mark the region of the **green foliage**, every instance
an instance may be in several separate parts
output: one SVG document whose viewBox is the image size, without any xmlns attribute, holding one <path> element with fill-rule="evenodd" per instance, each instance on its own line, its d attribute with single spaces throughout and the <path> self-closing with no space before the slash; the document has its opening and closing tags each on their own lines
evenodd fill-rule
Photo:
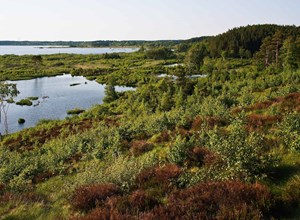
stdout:
<svg viewBox="0 0 300 220">
<path fill-rule="evenodd" d="M 197 43 L 199 44 L 194 44 L 189 50 L 187 53 L 185 60 L 185 62 L 190 72 L 191 72 L 194 70 L 199 70 L 202 64 L 205 57 L 206 55 L 207 57 L 208 52 L 205 44 L 201 43 Z"/>
<path fill-rule="evenodd" d="M 290 115 L 286 115 L 282 122 L 281 122 L 278 133 L 283 140 L 283 142 L 286 148 L 292 151 L 300 152 L 300 115 L 298 114 L 288 114 Z"/>
<path fill-rule="evenodd" d="M 179 165 L 183 165 L 185 160 L 187 159 L 188 152 L 187 152 L 190 147 L 190 144 L 183 138 L 179 136 L 178 136 L 172 145 L 169 152 L 168 156 L 168 160 L 172 163 L 178 164 Z"/>
<path fill-rule="evenodd" d="M 156 46 L 130 54 L 76 55 L 59 54 L 43 56 L 38 72 L 31 56 L 0 56 L 0 72 L 4 78 L 14 79 L 27 78 L 70 72 L 75 75 L 81 75 L 107 85 L 105 103 L 98 105 L 78 116 L 59 121 L 42 121 L 35 127 L 13 134 L 2 136 L 0 151 L 0 215 L 4 213 L 4 217 L 25 218 L 26 214 L 32 218 L 51 219 L 77 217 L 85 219 L 107 217 L 134 219 L 180 218 L 221 218 L 228 219 L 243 218 L 285 218 L 286 214 L 280 215 L 269 207 L 274 204 L 265 201 L 274 198 L 284 211 L 288 207 L 299 207 L 298 192 L 300 128 L 299 108 L 300 75 L 297 54 L 298 48 L 297 27 L 262 25 L 234 29 L 224 34 L 214 37 L 188 40 L 173 50 Z M 38 200 L 24 202 L 11 195 L 27 195 L 27 193 L 37 193 L 45 197 L 45 203 Z M 132 91 L 116 93 L 114 85 L 128 85 L 136 87 Z M 72 194 L 87 213 L 72 209 Z M 269 192 L 261 184 L 262 180 L 274 195 L 269 198 Z M 110 192 L 110 183 L 118 189 L 116 194 Z M 266 50 L 270 50 L 267 67 L 265 66 Z M 175 67 L 167 66 L 174 63 L 182 64 L 185 58 L 186 64 Z M 204 72 L 205 76 L 190 76 L 194 73 Z M 176 76 L 160 78 L 160 74 Z M 8 102 L 10 97 L 4 97 L 3 102 Z M 266 212 L 271 210 L 270 216 Z"/>
<path fill-rule="evenodd" d="M 118 97 L 118 95 L 116 91 L 115 92 L 115 87 L 112 85 L 106 85 L 105 88 L 105 97 L 103 98 L 103 102 L 105 103 L 109 103 L 116 100 Z"/>
<path fill-rule="evenodd" d="M 174 58 L 174 54 L 172 50 L 168 48 L 164 47 L 160 47 L 160 48 L 151 49 L 146 51 L 145 54 L 146 58 L 158 60 L 161 59 L 165 59 L 163 60 Z"/>
<path fill-rule="evenodd" d="M 209 148 L 213 150 L 219 154 L 223 158 L 224 166 L 224 173 L 220 175 L 226 175 L 220 178 L 237 178 L 247 180 L 252 180 L 263 177 L 267 174 L 268 169 L 277 165 L 277 157 L 271 153 L 265 152 L 262 146 L 263 141 L 263 137 L 259 134 L 253 133 L 248 134 L 242 126 L 241 122 L 237 119 L 232 125 L 230 134 L 225 136 L 218 132 L 209 132 Z"/>
</svg>

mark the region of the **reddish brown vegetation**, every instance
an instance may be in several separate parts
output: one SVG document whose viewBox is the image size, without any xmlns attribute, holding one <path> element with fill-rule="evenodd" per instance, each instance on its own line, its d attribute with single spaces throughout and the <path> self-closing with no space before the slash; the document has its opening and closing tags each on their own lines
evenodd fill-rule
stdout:
<svg viewBox="0 0 300 220">
<path fill-rule="evenodd" d="M 135 191 L 129 195 L 123 196 L 117 196 L 109 198 L 105 206 L 111 210 L 116 210 L 120 213 L 125 214 L 130 214 L 134 215 L 137 213 L 148 211 L 159 205 L 159 203 L 156 198 L 149 193 L 143 190 L 137 190 Z"/>
<path fill-rule="evenodd" d="M 154 197 L 150 196 L 147 192 L 140 190 L 136 190 L 131 195 L 121 196 L 113 196 L 106 200 L 102 207 L 98 207 L 90 212 L 89 214 L 84 217 L 79 219 L 83 220 L 104 219 L 108 220 L 113 219 L 119 220 L 120 219 L 138 219 L 137 214 L 152 210 L 155 207 L 159 205 L 158 201 Z"/>
<path fill-rule="evenodd" d="M 188 137 L 190 133 L 189 130 L 186 129 L 182 127 L 179 127 L 171 133 L 173 134 L 171 135 L 175 136 L 180 135 L 182 137 Z"/>
<path fill-rule="evenodd" d="M 266 109 L 271 106 L 274 102 L 269 100 L 265 101 L 258 103 L 253 104 L 250 108 L 247 109 L 251 110 L 261 110 Z"/>
<path fill-rule="evenodd" d="M 131 216 L 126 214 L 122 214 L 117 211 L 118 210 L 114 210 L 104 207 L 106 208 L 97 208 L 93 210 L 87 215 L 83 217 L 79 218 L 74 218 L 74 220 L 131 220 L 134 218 Z"/>
<path fill-rule="evenodd" d="M 165 206 L 161 206 L 154 208 L 151 212 L 143 214 L 140 219 L 150 220 L 159 219 L 184 219 L 188 220 L 193 219 L 262 219 L 270 204 L 270 195 L 266 188 L 259 184 L 249 185 L 238 182 L 218 182 L 214 183 L 203 183 L 188 189 L 175 192 L 168 197 L 168 204 Z"/>
<path fill-rule="evenodd" d="M 211 116 L 209 117 L 208 117 L 205 119 L 207 124 L 210 128 L 212 128 L 216 126 L 223 126 L 227 125 L 227 121 L 224 119 L 220 117 L 217 117 Z"/>
<path fill-rule="evenodd" d="M 135 210 L 141 212 L 153 209 L 154 207 L 158 205 L 158 201 L 152 196 L 151 196 L 147 193 L 146 192 L 141 190 L 137 190 L 130 195 L 129 199 L 130 207 Z"/>
<path fill-rule="evenodd" d="M 198 116 L 199 117 L 196 117 L 192 123 L 191 129 L 195 131 L 200 130 L 203 125 L 208 126 L 210 128 L 214 128 L 216 126 L 221 126 L 219 127 L 225 126 L 229 123 L 224 119 L 220 117 L 213 116 L 209 116 L 204 118 L 202 118 Z"/>
<path fill-rule="evenodd" d="M 167 130 L 163 131 L 156 139 L 155 142 L 158 143 L 166 142 L 170 140 L 170 135 L 168 131 Z"/>
<path fill-rule="evenodd" d="M 0 183 L 0 194 L 5 190 L 6 186 L 4 183 Z"/>
<path fill-rule="evenodd" d="M 190 188 L 182 190 L 178 190 L 170 194 L 167 198 L 167 203 L 164 205 L 159 203 L 144 191 L 138 190 L 127 196 L 123 196 L 112 197 L 106 201 L 105 206 L 95 209 L 86 216 L 80 219 L 85 220 L 101 219 L 106 220 L 112 219 L 153 220 L 184 219 L 182 220 L 205 219 L 262 219 L 266 216 L 271 204 L 271 198 L 270 194 L 266 188 L 259 184 L 246 184 L 239 182 L 227 181 L 229 182 L 222 182 L 202 183 Z"/>
<path fill-rule="evenodd" d="M 278 116 L 260 115 L 256 114 L 252 114 L 248 116 L 247 121 L 247 127 L 249 130 L 262 129 L 268 128 L 272 126 L 274 124 L 280 121 L 282 117 Z"/>
<path fill-rule="evenodd" d="M 135 140 L 130 143 L 131 147 L 130 152 L 131 150 L 131 152 L 134 156 L 138 156 L 144 153 L 152 150 L 153 149 L 153 145 L 143 140 Z"/>
<path fill-rule="evenodd" d="M 115 185 L 111 184 L 97 184 L 93 185 L 87 185 L 78 187 L 75 191 L 73 196 L 71 200 L 71 202 L 74 208 L 86 211 L 96 207 L 97 205 L 101 205 L 101 203 L 111 196 L 120 194 L 120 190 Z"/>
<path fill-rule="evenodd" d="M 202 118 L 198 116 L 199 117 L 196 117 L 192 123 L 191 129 L 195 131 L 200 130 L 203 123 L 203 122 Z"/>
<path fill-rule="evenodd" d="M 169 191 L 173 189 L 174 188 L 174 184 L 172 184 L 172 181 L 178 177 L 182 172 L 181 168 L 174 164 L 167 164 L 167 165 L 160 167 L 156 167 L 147 169 L 143 171 L 137 176 L 136 181 L 137 186 L 141 189 L 145 189 L 153 187 L 157 187 L 163 192 Z"/>
<path fill-rule="evenodd" d="M 116 119 L 112 118 L 105 118 L 104 120 L 106 125 L 115 126 L 119 126 L 119 124 Z"/>
<path fill-rule="evenodd" d="M 42 182 L 54 176 L 56 174 L 49 172 L 42 172 L 44 173 L 39 173 L 35 175 L 34 176 L 32 180 L 32 181 L 34 184 Z"/>
<path fill-rule="evenodd" d="M 209 150 L 203 147 L 195 147 L 188 152 L 188 158 L 189 158 L 188 162 L 190 166 L 196 166 L 209 165 L 214 165 L 218 158 L 216 154 Z"/>
<path fill-rule="evenodd" d="M 283 111 L 291 111 L 296 110 L 300 108 L 300 93 L 291 93 L 285 96 L 276 98 L 269 100 L 263 102 L 257 103 L 253 105 L 248 108 L 247 109 L 251 111 L 256 110 L 261 110 L 266 109 L 273 105 L 278 106 L 279 106 L 280 110 Z"/>
</svg>

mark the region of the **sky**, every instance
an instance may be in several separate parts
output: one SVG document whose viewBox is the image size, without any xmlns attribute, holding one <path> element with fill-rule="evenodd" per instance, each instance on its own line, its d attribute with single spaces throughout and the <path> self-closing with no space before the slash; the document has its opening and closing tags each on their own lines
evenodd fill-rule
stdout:
<svg viewBox="0 0 300 220">
<path fill-rule="evenodd" d="M 217 35 L 235 27 L 244 26 L 254 24 L 261 24 L 300 25 L 300 0 L 0 0 L 0 40 L 32 40 L 39 41 L 48 40 L 52 41 L 63 40 L 83 41 L 102 40 L 151 40 L 174 39 L 188 39 L 193 37 Z"/>
</svg>

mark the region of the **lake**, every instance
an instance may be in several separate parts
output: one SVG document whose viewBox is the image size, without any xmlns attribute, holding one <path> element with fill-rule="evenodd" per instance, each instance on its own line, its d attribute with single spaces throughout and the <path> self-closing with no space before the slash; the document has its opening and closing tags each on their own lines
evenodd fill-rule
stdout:
<svg viewBox="0 0 300 220">
<path fill-rule="evenodd" d="M 10 104 L 8 114 L 9 132 L 11 133 L 30 127 L 35 126 L 38 121 L 42 119 L 64 119 L 67 115 L 66 111 L 76 108 L 87 109 L 96 104 L 101 104 L 105 95 L 104 92 L 105 85 L 99 84 L 97 82 L 88 80 L 84 77 L 80 76 L 75 76 L 73 77 L 69 74 L 59 76 L 38 78 L 30 80 L 24 80 L 9 82 L 12 83 L 16 83 L 20 94 L 13 100 L 18 101 L 30 97 L 38 97 L 38 100 L 33 101 L 33 106 L 21 106 L 14 104 Z M 116 86 L 116 91 L 123 91 L 132 90 L 135 88 Z M 25 124 L 18 124 L 18 119 L 23 117 L 26 121 Z M 1 129 L 1 133 L 4 133 L 4 129 L 3 124 L 0 124 Z M 73 84 L 77 86 L 69 86 Z"/>
<path fill-rule="evenodd" d="M 60 47 L 38 46 L 0 46 L 0 55 L 5 55 L 9 54 L 16 55 L 43 55 L 58 54 L 62 53 L 73 54 L 96 54 L 115 53 L 128 53 L 137 51 L 140 48 L 82 48 L 64 47 Z"/>
</svg>

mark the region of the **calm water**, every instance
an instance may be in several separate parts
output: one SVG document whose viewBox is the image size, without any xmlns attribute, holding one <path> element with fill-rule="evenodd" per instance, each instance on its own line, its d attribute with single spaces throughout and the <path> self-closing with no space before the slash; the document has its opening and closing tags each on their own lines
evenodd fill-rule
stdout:
<svg viewBox="0 0 300 220">
<path fill-rule="evenodd" d="M 31 80 L 26 80 L 14 81 L 17 85 L 20 94 L 13 100 L 17 101 L 29 97 L 39 97 L 39 99 L 33 102 L 33 106 L 19 106 L 15 104 L 10 104 L 8 115 L 9 127 L 9 132 L 11 133 L 25 128 L 34 126 L 40 119 L 64 119 L 67 115 L 66 111 L 71 109 L 78 108 L 86 109 L 95 104 L 101 104 L 104 96 L 104 89 L 105 85 L 101 85 L 94 81 L 90 81 L 83 77 L 79 76 L 73 77 L 68 74 L 60 76 L 39 78 Z M 122 87 L 116 87 L 116 91 L 122 91 L 131 90 L 134 88 Z M 27 121 L 22 125 L 18 125 L 18 119 L 23 118 Z M 74 86 L 69 86 L 74 83 L 80 83 L 80 85 Z M 2 134 L 3 132 L 3 124 L 0 124 Z"/>
<path fill-rule="evenodd" d="M 115 52 L 117 53 L 122 52 L 126 53 L 133 52 L 138 50 L 138 48 L 78 48 L 60 47 L 60 48 L 40 46 L 0 46 L 0 55 L 12 54 L 15 55 L 36 55 L 57 54 L 61 53 L 74 54 L 98 54 L 111 53 Z"/>
</svg>

